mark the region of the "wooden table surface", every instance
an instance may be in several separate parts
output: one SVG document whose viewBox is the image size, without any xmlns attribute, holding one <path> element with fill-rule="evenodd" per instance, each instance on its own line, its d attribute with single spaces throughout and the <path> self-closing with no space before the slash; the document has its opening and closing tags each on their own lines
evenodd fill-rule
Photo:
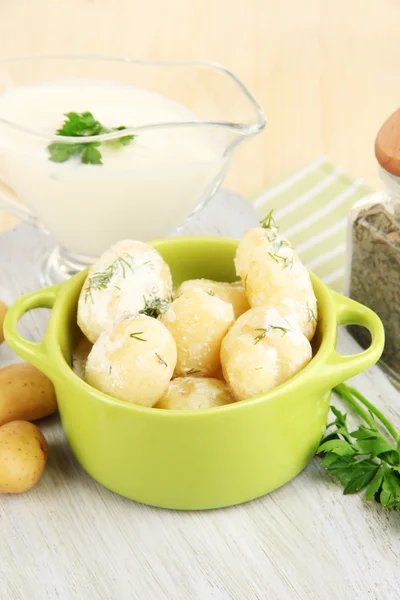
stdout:
<svg viewBox="0 0 400 600">
<path fill-rule="evenodd" d="M 363 177 L 373 184 L 378 185 L 373 152 L 374 137 L 383 119 L 398 106 L 400 93 L 398 34 L 400 19 L 400 2 L 396 0 L 286 0 L 181 0 L 115 0 L 111 3 L 107 0 L 0 0 L 0 58 L 13 55 L 62 52 L 109 54 L 147 59 L 209 59 L 217 61 L 232 69 L 250 89 L 265 111 L 268 121 L 264 134 L 243 148 L 227 182 L 228 187 L 251 197 L 316 157 L 325 154 L 349 170 L 356 177 Z M 2 215 L 0 219 L 0 229 L 8 226 L 15 220 Z"/>
</svg>

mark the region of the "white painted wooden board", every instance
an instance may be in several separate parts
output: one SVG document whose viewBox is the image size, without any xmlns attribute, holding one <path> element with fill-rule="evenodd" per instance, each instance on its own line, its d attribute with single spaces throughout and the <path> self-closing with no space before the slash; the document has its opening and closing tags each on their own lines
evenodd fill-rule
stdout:
<svg viewBox="0 0 400 600">
<path fill-rule="evenodd" d="M 343 497 L 340 488 L 323 472 L 317 458 L 292 482 L 264 498 L 233 508 L 204 512 L 174 512 L 139 505 L 105 489 L 84 473 L 70 453 L 57 416 L 41 421 L 40 426 L 49 443 L 49 462 L 42 480 L 32 491 L 20 496 L 0 496 L 0 600 L 386 600 L 400 599 L 400 514 L 384 512 L 377 504 L 366 504 L 360 496 Z M 8 302 L 38 287 L 37 266 L 54 242 L 28 225 L 21 225 L 0 236 L 0 297 Z M 257 222 L 257 214 L 249 204 L 233 194 L 221 192 L 198 218 L 186 226 L 184 233 L 240 236 L 244 230 Z M 378 368 L 374 368 L 354 379 L 354 384 L 389 415 L 400 428 L 400 396 Z M 44 329 L 43 315 L 33 313 L 26 317 L 22 331 L 38 340 Z M 346 332 L 340 332 L 339 349 L 347 354 L 359 348 Z M 17 359 L 4 344 L 0 348 L 0 367 Z"/>
</svg>

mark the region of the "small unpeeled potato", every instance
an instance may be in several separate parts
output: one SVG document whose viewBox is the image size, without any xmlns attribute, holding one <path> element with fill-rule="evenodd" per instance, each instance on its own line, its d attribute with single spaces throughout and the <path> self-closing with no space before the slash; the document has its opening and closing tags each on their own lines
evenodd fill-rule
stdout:
<svg viewBox="0 0 400 600">
<path fill-rule="evenodd" d="M 38 428 L 32 423 L 20 420 L 15 420 L 0 427 L 0 493 L 16 494 L 26 492 L 38 483 L 44 471 L 48 455 L 48 448 L 46 440 Z"/>
<path fill-rule="evenodd" d="M 101 256 L 89 269 L 88 275 L 82 288 L 78 304 L 77 322 L 80 328 L 86 337 L 93 343 L 97 340 L 100 334 L 111 326 L 114 321 L 128 314 L 134 314 L 144 310 L 150 316 L 156 316 L 165 309 L 171 299 L 173 287 L 170 269 L 161 256 L 153 247 L 142 242 L 130 240 L 124 240 L 114 245 Z"/>
<path fill-rule="evenodd" d="M 178 353 L 178 357 L 174 376 L 212 377 L 218 370 L 220 366 L 220 350 L 222 339 L 234 321 L 234 314 L 232 305 L 197 288 L 189 288 L 173 301 L 166 313 L 160 316 L 160 320 L 170 331 L 175 341 Z"/>
<path fill-rule="evenodd" d="M 234 313 L 234 318 L 236 319 L 250 308 L 242 282 L 232 282 L 234 283 L 221 282 L 205 279 L 194 279 L 185 281 L 180 285 L 176 292 L 177 296 L 190 289 L 197 288 L 228 303 L 232 304 Z"/>
<path fill-rule="evenodd" d="M 151 407 L 165 395 L 176 365 L 177 351 L 175 342 L 170 332 L 159 320 L 143 315 L 124 317 L 115 323 L 107 330 L 103 332 L 95 343 L 87 359 L 85 376 L 87 383 L 99 390 L 114 397 L 132 403 Z"/>
<path fill-rule="evenodd" d="M 236 270 L 243 282 L 249 302 L 252 307 L 258 306 L 279 307 L 285 312 L 290 312 L 307 339 L 311 340 L 314 335 L 318 319 L 317 308 L 317 302 L 313 289 L 309 273 L 288 241 L 280 236 L 276 227 L 266 228 L 259 227 L 247 231 L 238 245 L 235 261 Z"/>
<path fill-rule="evenodd" d="M 212 378 L 178 377 L 170 382 L 166 395 L 156 404 L 155 408 L 159 408 L 175 410 L 184 409 L 202 409 L 226 405 L 234 401 L 226 384 L 218 379 Z"/>
<path fill-rule="evenodd" d="M 48 416 L 57 410 L 57 402 L 54 387 L 50 380 L 40 371 L 30 364 L 24 363 L 17 363 L 0 369 L 0 426 L 8 422 L 18 420 L 34 421 Z"/>
<path fill-rule="evenodd" d="M 260 395 L 287 381 L 306 366 L 313 356 L 310 343 L 293 321 L 276 310 L 261 306 L 250 309 L 238 319 L 224 338 L 221 349 L 221 362 L 225 379 L 236 400 L 246 399 Z"/>
<path fill-rule="evenodd" d="M 0 345 L 4 340 L 3 325 L 6 313 L 8 309 L 7 305 L 2 301 L 0 299 Z"/>
</svg>

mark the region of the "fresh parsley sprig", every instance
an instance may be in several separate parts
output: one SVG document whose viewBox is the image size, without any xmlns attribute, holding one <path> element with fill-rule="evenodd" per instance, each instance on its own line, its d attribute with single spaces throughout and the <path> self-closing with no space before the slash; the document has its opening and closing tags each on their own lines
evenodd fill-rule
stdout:
<svg viewBox="0 0 400 600">
<path fill-rule="evenodd" d="M 360 492 L 365 489 L 365 498 L 369 501 L 374 499 L 387 509 L 400 509 L 400 435 L 389 420 L 357 390 L 345 384 L 335 387 L 335 391 L 364 422 L 355 431 L 349 431 L 347 423 L 347 415 L 341 412 L 336 407 L 330 406 L 335 418 L 328 426 L 328 432 L 318 449 L 318 453 L 326 455 L 321 462 L 329 474 L 340 482 L 344 488 L 344 495 Z M 384 427 L 389 436 L 382 433 L 378 429 L 376 419 Z"/>
<path fill-rule="evenodd" d="M 77 112 L 70 112 L 65 114 L 66 118 L 61 128 L 56 131 L 56 135 L 68 137 L 90 137 L 125 130 L 126 126 L 121 126 L 114 128 L 106 128 L 97 120 L 96 120 L 91 112 L 75 113 Z M 101 142 L 94 142 L 71 144 L 59 142 L 55 142 L 48 145 L 49 156 L 49 160 L 60 163 L 65 162 L 74 156 L 80 156 L 82 164 L 102 164 L 102 156 L 99 149 Z M 134 138 L 134 135 L 127 135 L 116 139 L 107 141 L 102 143 L 115 147 L 128 145 Z"/>
</svg>

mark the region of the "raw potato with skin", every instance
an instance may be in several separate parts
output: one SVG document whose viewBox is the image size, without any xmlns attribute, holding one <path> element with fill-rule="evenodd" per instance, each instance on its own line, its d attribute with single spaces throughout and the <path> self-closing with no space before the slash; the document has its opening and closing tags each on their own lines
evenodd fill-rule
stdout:
<svg viewBox="0 0 400 600">
<path fill-rule="evenodd" d="M 235 261 L 236 271 L 242 280 L 251 307 L 260 306 L 276 307 L 284 313 L 290 313 L 296 321 L 306 337 L 311 340 L 314 335 L 318 319 L 317 308 L 317 303 L 308 271 L 301 262 L 296 252 L 285 239 L 280 236 L 276 227 L 272 226 L 267 228 L 261 227 L 248 230 L 243 237 L 238 246 Z"/>
<path fill-rule="evenodd" d="M 175 376 L 181 376 L 192 375 L 196 377 L 212 377 L 218 370 L 220 366 L 220 350 L 222 339 L 234 321 L 233 306 L 199 289 L 190 288 L 173 301 L 166 313 L 160 317 L 161 322 L 169 329 L 176 343 L 178 354 Z"/>
<path fill-rule="evenodd" d="M 149 245 L 138 241 L 125 240 L 116 244 L 104 253 L 95 264 L 91 266 L 81 292 L 78 304 L 78 324 L 85 336 L 93 343 L 97 340 L 100 334 L 111 326 L 113 322 L 125 315 L 137 313 L 142 310 L 150 303 L 157 301 L 167 305 L 172 295 L 172 281 L 170 269 L 158 252 Z"/>
<path fill-rule="evenodd" d="M 48 449 L 46 441 L 39 429 L 33 423 L 18 420 L 6 424 L 0 427 L 0 493 L 6 493 L 15 494 L 24 492 L 30 489 L 40 480 L 46 465 L 48 454 Z"/>
<path fill-rule="evenodd" d="M 137 315 L 123 318 L 115 323 L 106 331 L 102 333 L 94 345 L 87 359 L 85 376 L 87 383 L 107 394 L 125 401 L 151 407 L 165 395 L 176 365 L 177 351 L 173 337 L 166 327 L 159 321 L 145 315 Z"/>
<path fill-rule="evenodd" d="M 6 313 L 8 309 L 7 305 L 2 301 L 0 299 L 0 344 L 2 344 L 4 340 L 3 325 Z"/>
<path fill-rule="evenodd" d="M 260 306 L 251 309 L 236 321 L 223 340 L 221 350 L 221 360 L 224 377 L 236 400 L 250 398 L 265 393 L 288 380 L 305 367 L 312 358 L 312 352 L 310 343 L 289 317 L 285 317 L 276 310 Z"/>
<path fill-rule="evenodd" d="M 234 312 L 234 318 L 236 319 L 250 308 L 242 282 L 226 283 L 228 282 L 218 282 L 206 279 L 194 279 L 185 281 L 180 285 L 176 292 L 176 296 L 180 296 L 185 291 L 196 288 L 204 291 L 210 295 L 232 304 Z"/>
<path fill-rule="evenodd" d="M 57 410 L 57 403 L 53 384 L 46 376 L 32 365 L 25 363 L 17 363 L 0 369 L 0 426 L 10 421 L 21 420 L 32 421 L 46 417 Z"/>
<path fill-rule="evenodd" d="M 156 404 L 156 408 L 170 409 L 174 410 L 185 409 L 202 409 L 226 405 L 234 401 L 226 384 L 218 379 L 212 378 L 182 377 L 178 377 L 170 382 L 166 395 Z"/>
</svg>

